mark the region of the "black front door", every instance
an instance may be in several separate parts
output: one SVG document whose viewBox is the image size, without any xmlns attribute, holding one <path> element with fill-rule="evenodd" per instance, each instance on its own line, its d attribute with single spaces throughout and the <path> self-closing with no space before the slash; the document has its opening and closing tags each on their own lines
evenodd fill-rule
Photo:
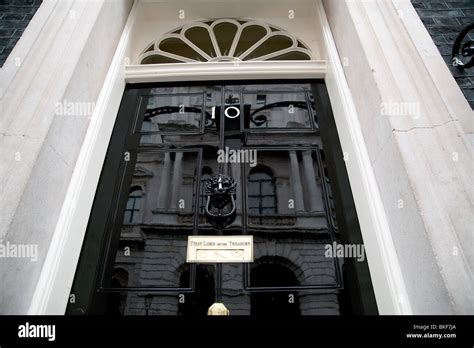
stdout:
<svg viewBox="0 0 474 348">
<path fill-rule="evenodd" d="M 224 303 L 232 315 L 287 316 L 322 314 L 377 313 L 357 219 L 341 151 L 324 82 L 312 81 L 210 83 L 128 85 L 125 91 L 99 183 L 68 307 L 69 314 L 166 315 L 205 316 L 209 307 L 216 302 Z M 187 240 L 189 235 L 253 235 L 254 263 L 195 264 L 186 262 Z M 205 183 L 215 174 L 224 174 L 235 180 L 237 217 L 225 229 L 217 230 L 205 217 Z M 354 245 L 357 255 L 337 254 L 343 245 Z"/>
</svg>

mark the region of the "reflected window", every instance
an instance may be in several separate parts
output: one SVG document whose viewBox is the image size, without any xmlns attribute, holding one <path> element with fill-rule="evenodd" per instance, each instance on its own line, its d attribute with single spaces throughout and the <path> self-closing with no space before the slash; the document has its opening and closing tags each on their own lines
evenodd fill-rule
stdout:
<svg viewBox="0 0 474 348">
<path fill-rule="evenodd" d="M 148 97 L 145 114 L 140 132 L 182 132 L 199 131 L 201 128 L 201 123 L 203 110 L 204 98 L 202 93 L 182 93 L 184 94 L 162 95 L 153 95 Z"/>
<path fill-rule="evenodd" d="M 142 195 L 142 191 L 140 187 L 136 186 L 132 188 L 128 197 L 127 203 L 124 215 L 124 224 L 130 224 L 137 223 L 138 221 L 140 206 Z"/>
<path fill-rule="evenodd" d="M 249 175 L 248 182 L 248 189 L 249 191 L 248 196 L 249 200 L 248 205 L 248 210 L 251 215 L 276 215 L 276 195 L 273 175 L 268 168 L 259 166 L 252 170 Z"/>
<path fill-rule="evenodd" d="M 151 132 L 153 129 L 153 124 L 150 119 L 151 118 L 145 118 L 142 124 L 142 132 Z M 154 135 L 150 134 L 145 134 L 147 135 L 143 135 L 140 140 L 141 144 L 148 144 L 153 143 L 154 137 Z"/>
<path fill-rule="evenodd" d="M 243 100 L 245 115 L 245 129 L 260 129 L 269 128 L 278 129 L 282 128 L 287 129 L 311 129 L 311 114 L 309 109 L 305 91 L 266 91 L 268 92 L 248 93 L 243 93 Z"/>
<path fill-rule="evenodd" d="M 256 99 L 256 106 L 258 107 L 262 107 L 266 105 L 266 95 L 264 94 L 257 94 Z"/>
</svg>

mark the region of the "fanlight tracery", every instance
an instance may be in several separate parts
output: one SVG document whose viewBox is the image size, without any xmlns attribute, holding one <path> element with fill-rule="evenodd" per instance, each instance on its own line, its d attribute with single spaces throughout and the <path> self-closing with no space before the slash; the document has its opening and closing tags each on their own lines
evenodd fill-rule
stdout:
<svg viewBox="0 0 474 348">
<path fill-rule="evenodd" d="M 283 30 L 267 24 L 251 20 L 219 19 L 192 23 L 171 31 L 149 45 L 140 55 L 138 59 L 138 64 L 152 64 L 198 62 L 221 61 L 254 61 L 277 60 L 312 60 L 312 54 L 308 47 L 294 36 Z"/>
</svg>

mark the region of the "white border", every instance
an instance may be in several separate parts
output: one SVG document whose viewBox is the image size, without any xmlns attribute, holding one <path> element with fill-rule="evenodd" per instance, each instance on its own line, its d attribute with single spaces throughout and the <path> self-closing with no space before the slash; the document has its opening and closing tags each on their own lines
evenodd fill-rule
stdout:
<svg viewBox="0 0 474 348">
<path fill-rule="evenodd" d="M 100 95 L 74 171 L 46 259 L 29 309 L 28 314 L 64 314 L 80 254 L 93 201 L 104 159 L 126 81 L 133 82 L 168 81 L 172 80 L 238 79 L 274 77 L 283 78 L 324 77 L 325 65 L 321 62 L 276 62 L 204 63 L 208 65 L 178 64 L 142 67 L 130 66 L 124 69 L 125 52 L 137 15 L 139 2 L 135 1 L 131 11 Z M 372 169 L 356 112 L 321 0 L 315 0 L 316 10 L 319 14 L 329 60 L 326 81 L 343 150 L 353 154 L 354 159 L 346 163 L 365 245 L 374 289 L 380 314 L 408 314 L 412 313 L 390 231 Z"/>
</svg>

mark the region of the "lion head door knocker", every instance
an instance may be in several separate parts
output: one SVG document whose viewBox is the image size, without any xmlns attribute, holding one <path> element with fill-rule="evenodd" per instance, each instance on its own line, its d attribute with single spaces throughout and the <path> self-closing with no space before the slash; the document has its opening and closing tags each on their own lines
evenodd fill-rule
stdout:
<svg viewBox="0 0 474 348">
<path fill-rule="evenodd" d="M 205 214 L 208 222 L 217 229 L 222 229 L 230 225 L 236 219 L 236 205 L 235 201 L 236 185 L 233 178 L 227 176 L 222 174 L 217 174 L 208 179 L 205 185 L 205 193 L 207 197 L 205 208 Z"/>
<path fill-rule="evenodd" d="M 472 31 L 474 35 L 474 22 L 464 28 L 459 34 L 456 39 L 453 45 L 452 54 L 452 64 L 460 69 L 464 69 L 471 68 L 474 64 L 474 41 L 469 39 L 468 35 Z M 468 38 L 467 40 L 464 39 Z"/>
</svg>

